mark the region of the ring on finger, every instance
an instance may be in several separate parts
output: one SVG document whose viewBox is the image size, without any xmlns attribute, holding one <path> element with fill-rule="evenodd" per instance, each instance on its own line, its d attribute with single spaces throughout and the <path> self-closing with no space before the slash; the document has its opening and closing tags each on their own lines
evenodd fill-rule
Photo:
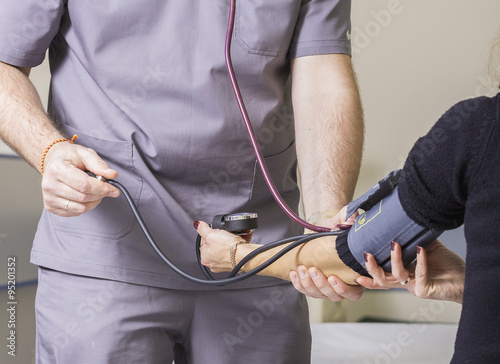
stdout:
<svg viewBox="0 0 500 364">
<path fill-rule="evenodd" d="M 68 211 L 68 208 L 70 201 L 69 199 L 66 203 L 65 208 L 64 206 L 65 211 Z"/>
</svg>

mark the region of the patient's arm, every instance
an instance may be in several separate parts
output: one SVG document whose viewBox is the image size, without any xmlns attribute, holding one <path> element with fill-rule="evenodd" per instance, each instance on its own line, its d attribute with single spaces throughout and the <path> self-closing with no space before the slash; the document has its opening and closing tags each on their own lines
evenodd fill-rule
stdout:
<svg viewBox="0 0 500 364">
<path fill-rule="evenodd" d="M 314 239 L 292 250 L 258 274 L 289 280 L 290 272 L 296 270 L 299 265 L 314 266 L 321 270 L 326 276 L 335 275 L 348 284 L 355 284 L 354 280 L 360 275 L 343 263 L 336 252 L 336 236 L 330 236 Z M 199 222 L 198 233 L 202 236 L 201 249 L 201 262 L 215 273 L 233 270 L 230 260 L 230 251 L 234 244 L 243 240 L 242 238 L 225 231 L 211 229 L 207 223 Z M 283 245 L 264 252 L 255 257 L 243 266 L 242 270 L 246 272 L 255 268 L 283 249 L 287 245 Z M 236 264 L 248 254 L 262 245 L 248 243 L 250 244 L 238 244 L 235 256 Z"/>
</svg>

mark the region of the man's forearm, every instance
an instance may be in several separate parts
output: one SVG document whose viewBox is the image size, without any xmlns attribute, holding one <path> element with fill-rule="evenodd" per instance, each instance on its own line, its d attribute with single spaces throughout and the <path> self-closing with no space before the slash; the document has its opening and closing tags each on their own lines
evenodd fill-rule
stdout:
<svg viewBox="0 0 500 364">
<path fill-rule="evenodd" d="M 297 150 L 305 215 L 309 219 L 314 212 L 328 211 L 337 212 L 352 199 L 361 163 L 364 129 L 361 102 L 356 82 L 348 56 L 338 55 L 317 57 L 304 57 L 310 59 L 298 59 L 294 61 L 293 97 L 296 125 Z"/>
<path fill-rule="evenodd" d="M 56 129 L 45 111 L 35 88 L 28 77 L 29 70 L 17 68 L 7 64 L 0 62 L 0 105 L 0 137 L 29 163 L 38 170 L 40 170 L 40 164 L 42 155 L 45 149 L 52 141 L 63 137 L 60 132 Z"/>
</svg>

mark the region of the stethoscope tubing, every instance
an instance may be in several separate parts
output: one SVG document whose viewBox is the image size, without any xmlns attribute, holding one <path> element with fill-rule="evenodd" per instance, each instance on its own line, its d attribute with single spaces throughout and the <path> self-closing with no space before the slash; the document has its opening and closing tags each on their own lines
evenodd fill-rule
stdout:
<svg viewBox="0 0 500 364">
<path fill-rule="evenodd" d="M 321 232 L 327 232 L 332 230 L 330 228 L 313 225 L 302 219 L 292 210 L 282 198 L 273 181 L 268 170 L 261 151 L 246 109 L 237 81 L 232 63 L 231 54 L 231 43 L 234 26 L 235 8 L 236 0 L 231 0 L 230 5 L 230 12 L 225 43 L 225 57 L 226 65 L 231 82 L 233 90 L 235 94 L 238 106 L 248 133 L 258 163 L 267 185 L 271 193 L 278 204 L 281 208 L 290 218 L 301 226 L 312 231 Z"/>
</svg>

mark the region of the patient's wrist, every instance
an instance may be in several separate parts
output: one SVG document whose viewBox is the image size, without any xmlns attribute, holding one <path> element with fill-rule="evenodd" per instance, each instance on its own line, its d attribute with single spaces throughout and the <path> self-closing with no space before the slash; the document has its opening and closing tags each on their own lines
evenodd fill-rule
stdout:
<svg viewBox="0 0 500 364">
<path fill-rule="evenodd" d="M 251 242 L 244 240 L 240 240 L 232 245 L 230 248 L 230 263 L 233 269 L 236 267 L 236 256 L 237 250 L 239 245 L 244 244 L 248 244 Z"/>
<path fill-rule="evenodd" d="M 252 252 L 257 249 L 262 245 L 251 243 L 247 243 L 249 244 L 244 244 L 238 245 L 238 246 L 235 253 L 235 261 L 236 265 L 245 257 Z M 243 266 L 240 271 L 244 273 L 245 272 L 249 271 L 256 267 L 255 261 L 257 257 L 253 259 L 252 259 Z"/>
</svg>

